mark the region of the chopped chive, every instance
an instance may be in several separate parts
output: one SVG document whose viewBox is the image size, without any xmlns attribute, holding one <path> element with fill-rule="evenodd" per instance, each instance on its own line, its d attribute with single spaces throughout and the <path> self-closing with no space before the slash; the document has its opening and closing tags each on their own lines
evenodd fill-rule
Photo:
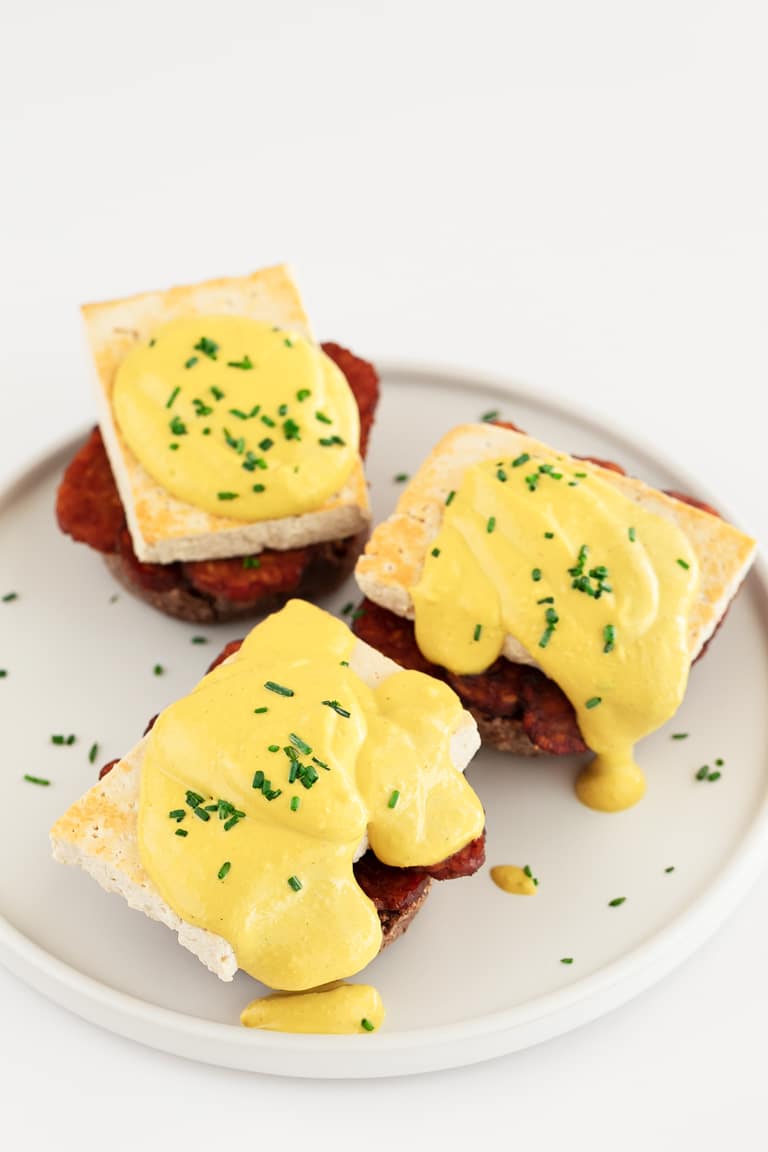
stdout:
<svg viewBox="0 0 768 1152">
<path fill-rule="evenodd" d="M 582 479 L 587 477 L 587 473 L 585 472 L 574 472 L 574 477 L 578 479 Z"/>
<path fill-rule="evenodd" d="M 409 479 L 409 474 L 405 473 L 398 473 L 393 478 L 395 483 L 406 483 Z"/>
<path fill-rule="evenodd" d="M 529 491 L 533 492 L 536 490 L 539 480 L 539 474 L 537 473 L 525 476 L 525 482 L 528 487 Z"/>
<path fill-rule="evenodd" d="M 340 437 L 336 435 L 328 438 L 320 438 L 317 442 L 324 447 L 337 445 L 344 446 L 346 442 Z"/>
<path fill-rule="evenodd" d="M 297 892 L 301 890 L 303 886 L 301 881 L 299 880 L 297 876 L 293 875 L 289 877 L 287 882 L 294 892 Z"/>
<path fill-rule="evenodd" d="M 349 601 L 345 604 L 341 611 L 341 615 L 345 616 L 349 615 L 354 609 L 354 602 Z"/>
<path fill-rule="evenodd" d="M 70 734 L 66 736 L 61 734 L 51 735 L 51 743 L 60 746 L 64 745 L 69 746 L 73 745 L 76 741 L 76 738 L 74 734 Z"/>
<path fill-rule="evenodd" d="M 312 748 L 305 743 L 299 736 L 294 733 L 290 733 L 289 738 L 291 742 L 303 755 L 308 756 L 312 754 Z"/>
<path fill-rule="evenodd" d="M 539 582 L 542 577 L 542 571 L 538 568 L 534 568 L 531 572 L 531 577 L 534 582 Z"/>
<path fill-rule="evenodd" d="M 707 777 L 708 782 L 714 782 L 720 779 L 722 774 L 720 771 L 715 771 L 717 772 L 710 773 Z"/>
<path fill-rule="evenodd" d="M 265 688 L 279 695 L 290 697 L 294 696 L 294 691 L 291 689 L 272 681 L 267 681 L 264 685 Z"/>
<path fill-rule="evenodd" d="M 291 348 L 293 347 L 293 342 L 290 338 L 286 337 L 285 337 L 283 342 L 286 347 Z"/>
<path fill-rule="evenodd" d="M 603 632 L 604 643 L 603 652 L 605 653 L 609 653 L 614 650 L 615 644 L 615 629 L 614 625 L 605 625 Z"/>
<path fill-rule="evenodd" d="M 398 802 L 400 795 L 399 790 L 393 790 L 389 798 L 388 805 L 389 809 L 394 809 Z"/>
<path fill-rule="evenodd" d="M 165 668 L 160 664 L 156 664 L 153 668 L 153 674 L 156 676 L 160 676 L 164 674 Z"/>
<path fill-rule="evenodd" d="M 168 816 L 170 819 L 174 819 L 176 822 L 180 822 L 184 819 L 186 814 L 184 809 L 177 809 L 169 811 Z"/>
<path fill-rule="evenodd" d="M 203 801 L 203 797 L 196 793 L 188 789 L 185 794 L 186 803 L 191 807 L 194 808 L 198 807 Z"/>
<path fill-rule="evenodd" d="M 227 367 L 244 370 L 251 370 L 254 366 L 248 355 L 246 353 L 240 361 L 235 361 L 227 362 Z"/>
<path fill-rule="evenodd" d="M 178 451 L 180 447 L 180 446 L 177 442 L 173 442 L 168 445 L 169 450 L 174 451 Z"/>
<path fill-rule="evenodd" d="M 587 700 L 585 706 L 587 709 L 591 709 L 601 704 L 603 698 L 595 696 Z"/>
<path fill-rule="evenodd" d="M 360 1023 L 363 1029 L 368 1032 L 371 1032 L 375 1030 L 375 1025 L 371 1021 L 366 1018 L 362 1018 Z"/>
<path fill-rule="evenodd" d="M 321 411 L 316 411 L 315 416 L 316 420 L 327 425 L 333 424 L 333 420 L 331 418 Z"/>
<path fill-rule="evenodd" d="M 682 733 L 675 733 L 670 737 L 674 740 L 683 740 L 689 738 L 689 733 L 686 732 Z"/>
<path fill-rule="evenodd" d="M 628 527 L 628 537 L 631 543 L 636 541 L 636 531 L 634 527 Z"/>
<path fill-rule="evenodd" d="M 327 763 L 324 762 L 315 756 L 312 757 L 313 762 L 322 768 L 328 771 L 330 770 Z"/>
<path fill-rule="evenodd" d="M 529 878 L 533 879 L 533 874 L 531 869 L 529 865 L 525 865 L 523 869 L 524 874 Z"/>
<path fill-rule="evenodd" d="M 676 563 L 682 568 L 686 570 L 690 569 L 690 564 L 682 558 L 677 558 Z"/>
<path fill-rule="evenodd" d="M 215 386 L 211 386 L 209 389 L 215 400 L 219 401 L 225 397 L 225 393 L 219 388 Z"/>
<path fill-rule="evenodd" d="M 208 637 L 200 635 L 196 635 L 191 637 L 191 643 L 194 645 L 202 645 L 208 643 Z"/>
<path fill-rule="evenodd" d="M 664 869 L 665 873 L 669 874 L 675 870 L 675 866 L 669 866 Z"/>
<path fill-rule="evenodd" d="M 349 667 L 349 661 L 340 661 L 340 666 L 345 667 Z"/>
<path fill-rule="evenodd" d="M 265 414 L 262 414 L 261 418 L 261 422 L 265 424 L 265 426 L 272 428 L 276 427 L 276 422 L 272 418 Z"/>
<path fill-rule="evenodd" d="M 548 605 L 554 604 L 554 596 L 546 596 L 536 601 L 537 605 L 550 604 Z"/>
<path fill-rule="evenodd" d="M 279 745 L 274 744 L 269 746 L 268 747 L 268 751 L 272 753 L 278 752 L 279 750 Z"/>
<path fill-rule="evenodd" d="M 334 700 L 323 700 L 322 704 L 331 708 L 339 715 L 345 718 L 350 718 L 351 713 L 339 705 L 338 701 Z"/>
<path fill-rule="evenodd" d="M 265 485 L 261 484 L 262 483 L 257 483 L 252 486 L 252 491 L 255 493 L 263 493 L 265 490 Z"/>
<path fill-rule="evenodd" d="M 254 714 L 263 714 L 268 712 L 268 706 L 263 706 L 254 709 Z"/>
<path fill-rule="evenodd" d="M 622 905 L 626 901 L 626 897 L 619 897 L 611 900 L 608 905 L 610 907 L 616 907 Z"/>
<path fill-rule="evenodd" d="M 217 874 L 218 879 L 222 880 L 226 877 L 229 872 L 231 868 L 231 862 L 227 861 L 222 864 L 222 865 Z"/>
<path fill-rule="evenodd" d="M 239 821 L 241 817 L 234 815 L 224 823 L 224 831 L 227 832 L 233 828 Z"/>
<path fill-rule="evenodd" d="M 573 958 L 571 957 L 560 958 L 560 964 L 571 965 L 573 962 Z"/>
<path fill-rule="evenodd" d="M 221 501 L 229 501 L 234 500 L 239 498 L 239 494 L 234 492 L 228 491 L 222 491 L 217 493 L 217 498 Z"/>
<path fill-rule="evenodd" d="M 508 478 L 506 472 L 503 468 L 499 467 L 496 472 L 496 478 L 501 482 L 506 482 Z"/>
<path fill-rule="evenodd" d="M 448 506 L 451 504 L 454 499 L 456 494 L 455 490 L 451 490 L 448 494 L 445 500 L 445 505 Z"/>
<path fill-rule="evenodd" d="M 199 359 L 197 356 L 193 356 L 186 360 L 184 365 L 185 369 L 190 369 L 198 363 Z"/>
<path fill-rule="evenodd" d="M 194 351 L 199 351 L 211 359 L 215 360 L 217 358 L 218 344 L 204 336 L 203 335 L 198 343 L 194 347 Z"/>
<path fill-rule="evenodd" d="M 50 786 L 51 782 L 49 779 L 39 777 L 27 774 L 22 777 L 26 781 L 33 784 L 43 786 Z"/>
<path fill-rule="evenodd" d="M 15 601 L 18 597 L 18 593 L 14 592 L 6 593 L 2 598 L 2 602 L 7 603 Z"/>
<path fill-rule="evenodd" d="M 491 410 L 484 413 L 481 417 L 481 422 L 492 422 L 498 419 L 500 415 L 499 410 Z"/>
<path fill-rule="evenodd" d="M 290 809 L 292 812 L 296 812 L 300 805 L 300 796 L 293 796 L 290 803 Z"/>
<path fill-rule="evenodd" d="M 266 437 L 259 442 L 258 447 L 263 451 L 267 451 L 274 445 L 274 441 L 270 437 Z"/>
<path fill-rule="evenodd" d="M 255 772 L 252 783 L 252 788 L 256 790 L 261 790 L 263 786 L 265 778 L 264 772 L 260 770 Z"/>
<path fill-rule="evenodd" d="M 257 569 L 261 567 L 261 562 L 259 558 L 255 556 L 248 556 L 243 558 L 242 565 L 244 569 Z"/>
<path fill-rule="evenodd" d="M 98 743 L 93 743 L 89 751 L 88 756 L 89 763 L 94 764 L 98 754 L 99 748 Z"/>
<path fill-rule="evenodd" d="M 240 409 L 232 408 L 228 410 L 229 414 L 241 420 L 247 420 L 248 418 L 247 414 Z"/>
<path fill-rule="evenodd" d="M 187 829 L 177 828 L 175 831 L 175 835 L 182 838 L 187 837 L 188 833 Z"/>
<path fill-rule="evenodd" d="M 148 347 L 154 347 L 156 343 L 156 339 L 152 337 L 148 343 Z"/>
<path fill-rule="evenodd" d="M 431 555 L 434 557 L 439 557 L 440 555 L 440 549 L 438 548 L 433 548 L 431 551 Z"/>
<path fill-rule="evenodd" d="M 482 624 L 477 624 L 474 629 L 473 638 L 475 642 L 479 641 L 481 636 L 482 630 Z"/>
<path fill-rule="evenodd" d="M 193 808 L 194 814 L 204 822 L 208 822 L 210 819 L 210 815 L 202 806 L 198 805 Z"/>
<path fill-rule="evenodd" d="M 5 678 L 6 678 L 8 674 L 6 669 L 0 669 L 0 679 Z"/>
<path fill-rule="evenodd" d="M 721 767 L 724 766 L 724 761 L 722 758 L 718 758 L 714 760 L 717 767 Z"/>
<path fill-rule="evenodd" d="M 489 535 L 494 532 L 496 525 L 496 519 L 493 515 L 487 519 L 486 530 Z"/>
<path fill-rule="evenodd" d="M 554 533 L 552 532 L 545 532 L 543 536 L 547 539 L 553 539 L 554 537 Z"/>
<path fill-rule="evenodd" d="M 171 393 L 165 405 L 167 409 L 171 408 L 174 402 L 180 391 L 180 386 L 176 386 Z"/>
<path fill-rule="evenodd" d="M 697 772 L 695 776 L 696 780 L 704 780 L 708 776 L 709 772 L 709 765 L 703 765 Z"/>
<path fill-rule="evenodd" d="M 553 633 L 553 629 L 548 627 L 539 639 L 538 646 L 545 649 L 548 645 L 550 640 Z"/>
<path fill-rule="evenodd" d="M 529 453 L 522 453 L 512 461 L 512 467 L 519 467 L 528 462 L 531 458 Z"/>
</svg>

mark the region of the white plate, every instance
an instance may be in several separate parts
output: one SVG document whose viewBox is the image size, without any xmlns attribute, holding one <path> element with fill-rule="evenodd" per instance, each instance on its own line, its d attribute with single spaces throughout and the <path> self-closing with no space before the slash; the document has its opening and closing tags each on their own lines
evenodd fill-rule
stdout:
<svg viewBox="0 0 768 1152">
<path fill-rule="evenodd" d="M 307 1077 L 392 1075 L 463 1065 L 522 1048 L 586 1022 L 637 994 L 690 954 L 735 906 L 765 861 L 768 842 L 768 676 L 766 576 L 758 569 L 750 578 L 704 660 L 693 671 L 687 699 L 675 720 L 639 748 L 650 786 L 640 806 L 619 816 L 594 813 L 578 804 L 571 789 L 577 760 L 517 760 L 484 750 L 468 772 L 488 811 L 488 866 L 471 878 L 438 885 L 406 937 L 374 962 L 364 976 L 381 990 L 388 1016 L 381 1033 L 357 1037 L 301 1037 L 241 1029 L 239 1011 L 259 990 L 243 973 L 230 986 L 217 981 L 161 927 L 136 914 L 77 870 L 55 865 L 49 857 L 48 827 L 96 777 L 87 752 L 98 741 L 98 765 L 130 748 L 152 714 L 193 685 L 225 640 L 243 633 L 236 625 L 204 629 L 166 619 L 116 588 L 97 556 L 58 533 L 53 514 L 55 486 L 74 445 L 69 443 L 45 457 L 0 498 L 0 595 L 18 590 L 19 600 L 0 604 L 0 695 L 4 817 L 0 848 L 0 958 L 24 980 L 91 1021 L 150 1045 L 196 1059 L 243 1069 Z M 494 408 L 540 437 L 572 451 L 612 457 L 652 483 L 705 496 L 699 486 L 598 423 L 579 418 L 530 392 L 466 374 L 391 366 L 386 369 L 369 470 L 376 519 L 389 513 L 400 491 L 393 475 L 412 471 L 444 430 Z M 509 897 L 492 885 L 486 868 L 496 863 L 530 864 L 541 881 L 536 898 Z M 695 781 L 695 770 L 718 757 L 726 761 L 718 783 Z M 324 602 L 337 611 L 353 595 L 351 585 Z M 72 747 L 52 747 L 51 733 L 76 733 Z M 23 782 L 24 772 L 53 779 L 49 789 Z M 211 638 L 206 647 L 189 643 L 202 630 Z M 684 742 L 670 739 L 679 730 L 691 733 Z M 607 906 L 618 895 L 627 899 L 619 908 Z"/>
</svg>

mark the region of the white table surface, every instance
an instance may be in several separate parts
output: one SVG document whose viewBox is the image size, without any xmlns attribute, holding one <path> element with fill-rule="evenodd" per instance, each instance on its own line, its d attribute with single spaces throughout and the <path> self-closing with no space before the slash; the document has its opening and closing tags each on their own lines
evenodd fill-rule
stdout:
<svg viewBox="0 0 768 1152">
<path fill-rule="evenodd" d="M 768 197 L 764 6 L 737 2 L 496 2 L 199 3 L 3 0 L 0 14 L 0 481 L 54 439 L 92 418 L 77 315 L 78 303 L 288 260 L 294 265 L 319 334 L 347 343 L 372 358 L 385 355 L 473 366 L 511 375 L 628 429 L 694 474 L 759 538 L 767 538 L 764 467 L 768 292 Z M 0 1147 L 207 1147 L 214 1140 L 265 1147 L 464 1147 L 550 1149 L 764 1149 L 768 876 L 710 942 L 656 988 L 588 1027 L 515 1056 L 452 1072 L 371 1082 L 307 1082 L 252 1076 L 185 1062 L 116 1038 L 58 1009 L 0 969 Z"/>
</svg>

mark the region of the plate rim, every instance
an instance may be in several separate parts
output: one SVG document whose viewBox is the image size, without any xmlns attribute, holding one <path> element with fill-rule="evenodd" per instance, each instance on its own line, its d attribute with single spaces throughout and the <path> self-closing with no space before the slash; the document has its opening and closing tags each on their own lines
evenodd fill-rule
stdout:
<svg viewBox="0 0 768 1152">
<path fill-rule="evenodd" d="M 262 1032 L 191 1016 L 115 989 L 46 951 L 0 915 L 0 961 L 11 973 L 64 1008 L 119 1035 L 179 1056 L 240 1070 L 307 1078 L 363 1078 L 408 1074 L 465 1066 L 525 1048 L 573 1029 L 627 1002 L 687 960 L 743 901 L 768 863 L 768 786 L 738 846 L 714 882 L 661 929 L 617 959 L 570 985 L 507 1009 L 433 1027 L 378 1034 L 374 1039 L 358 1036 L 312 1036 Z M 661 458 L 612 419 L 609 427 L 588 405 L 575 414 L 566 410 L 564 399 L 515 378 L 469 367 L 382 357 L 376 363 L 382 378 L 497 393 L 509 402 L 517 397 L 544 412 L 552 411 L 584 430 L 610 435 L 613 441 L 653 467 L 672 472 L 677 483 L 688 484 L 706 500 L 723 506 L 695 476 Z M 52 466 L 52 461 L 78 445 L 86 431 L 65 434 L 35 454 L 0 483 L 0 513 Z M 764 616 L 768 619 L 768 570 L 759 548 L 755 564 L 746 578 Z M 301 1067 L 301 1056 L 333 1056 L 333 1066 L 324 1065 L 321 1074 Z"/>
</svg>

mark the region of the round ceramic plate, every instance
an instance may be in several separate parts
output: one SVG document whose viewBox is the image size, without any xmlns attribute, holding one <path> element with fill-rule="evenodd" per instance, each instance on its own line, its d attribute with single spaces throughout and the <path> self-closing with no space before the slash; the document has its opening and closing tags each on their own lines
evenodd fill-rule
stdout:
<svg viewBox="0 0 768 1152">
<path fill-rule="evenodd" d="M 693 670 L 686 700 L 672 723 L 643 742 L 638 753 L 648 777 L 648 793 L 638 808 L 608 816 L 582 808 L 571 791 L 578 759 L 518 759 L 482 750 L 467 773 L 488 810 L 487 866 L 473 877 L 438 885 L 406 936 L 369 966 L 363 977 L 381 990 L 388 1017 L 380 1033 L 350 1037 L 293 1036 L 242 1029 L 238 1013 L 261 989 L 241 972 L 232 984 L 220 983 L 162 927 L 143 918 L 80 872 L 51 862 L 47 829 L 93 781 L 99 764 L 125 753 L 136 741 L 150 716 L 193 686 L 225 641 L 243 633 L 236 625 L 203 629 L 164 618 L 116 587 L 97 556 L 58 533 L 53 514 L 56 484 L 75 445 L 70 442 L 43 458 L 0 498 L 0 597 L 16 591 L 18 598 L 0 602 L 1 740 L 5 820 L 0 845 L 0 957 L 18 976 L 89 1020 L 144 1043 L 192 1058 L 248 1070 L 307 1077 L 393 1075 L 462 1065 L 517 1050 L 586 1022 L 641 991 L 692 952 L 732 910 L 765 861 L 768 842 L 768 655 L 766 639 L 766 577 L 754 570 L 706 656 Z M 575 453 L 613 458 L 652 484 L 707 496 L 699 486 L 614 433 L 521 389 L 466 374 L 391 366 L 383 371 L 383 397 L 373 438 L 369 472 L 376 520 L 391 512 L 401 489 L 394 476 L 412 472 L 445 430 L 495 409 L 542 439 Z M 528 864 L 540 881 L 535 898 L 507 896 L 492 884 L 487 868 L 498 863 Z M 323 603 L 334 612 L 356 596 L 351 582 Z M 696 771 L 723 759 L 719 781 L 698 781 Z M 23 781 L 24 773 L 51 779 L 47 789 Z M 54 733 L 76 735 L 73 745 L 53 746 Z M 88 756 L 93 743 L 99 744 L 95 766 Z M 204 630 L 207 646 L 190 643 Z"/>
</svg>

